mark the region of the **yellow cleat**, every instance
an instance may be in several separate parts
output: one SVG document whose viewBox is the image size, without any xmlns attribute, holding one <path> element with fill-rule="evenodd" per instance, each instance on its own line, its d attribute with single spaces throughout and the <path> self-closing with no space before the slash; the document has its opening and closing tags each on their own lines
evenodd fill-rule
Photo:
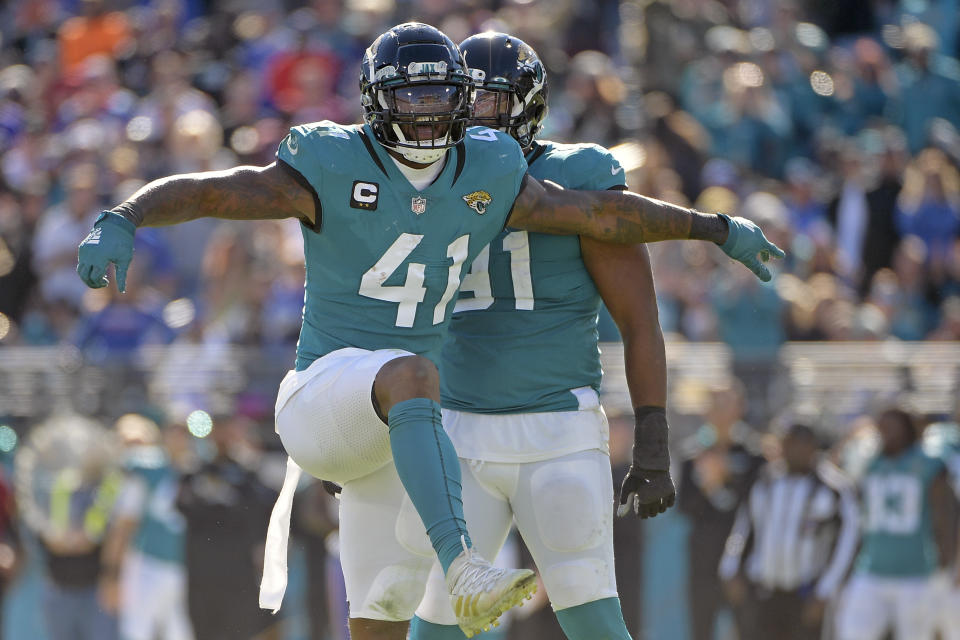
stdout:
<svg viewBox="0 0 960 640">
<path fill-rule="evenodd" d="M 528 570 L 506 569 L 496 568 L 464 544 L 464 551 L 451 564 L 447 571 L 446 580 L 457 622 L 466 637 L 470 638 L 497 625 L 497 620 L 504 611 L 522 604 L 523 600 L 531 598 L 537 587 L 534 573 Z"/>
</svg>

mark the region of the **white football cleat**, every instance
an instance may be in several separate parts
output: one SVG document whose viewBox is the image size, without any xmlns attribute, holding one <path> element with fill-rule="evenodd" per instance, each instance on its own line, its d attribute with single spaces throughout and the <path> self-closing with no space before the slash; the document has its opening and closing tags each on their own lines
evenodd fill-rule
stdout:
<svg viewBox="0 0 960 640">
<path fill-rule="evenodd" d="M 530 598 L 537 588 L 534 572 L 524 569 L 505 569 L 494 567 L 462 541 L 464 550 L 450 565 L 446 574 L 446 581 L 452 604 L 459 626 L 467 638 L 498 625 L 497 620 L 502 613 Z"/>
</svg>

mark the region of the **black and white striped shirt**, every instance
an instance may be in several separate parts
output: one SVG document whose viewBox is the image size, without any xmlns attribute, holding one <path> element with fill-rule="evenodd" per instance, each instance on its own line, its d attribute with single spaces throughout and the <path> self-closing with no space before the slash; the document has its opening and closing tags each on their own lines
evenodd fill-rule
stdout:
<svg viewBox="0 0 960 640">
<path fill-rule="evenodd" d="M 748 580 L 754 584 L 772 590 L 792 591 L 812 587 L 816 598 L 826 599 L 835 595 L 850 569 L 858 545 L 859 529 L 859 510 L 854 488 L 836 467 L 822 460 L 811 474 L 789 474 L 781 462 L 767 464 L 762 470 L 740 508 L 728 539 L 719 569 L 720 577 L 726 580 L 734 577 L 743 568 Z"/>
</svg>

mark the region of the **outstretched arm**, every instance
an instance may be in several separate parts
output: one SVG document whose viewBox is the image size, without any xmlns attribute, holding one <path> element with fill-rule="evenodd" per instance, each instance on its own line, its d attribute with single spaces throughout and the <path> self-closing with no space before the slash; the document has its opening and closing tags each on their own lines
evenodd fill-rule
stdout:
<svg viewBox="0 0 960 640">
<path fill-rule="evenodd" d="M 114 211 L 139 226 L 155 226 L 175 224 L 203 217 L 242 220 L 280 219 L 293 217 L 300 218 L 311 224 L 315 222 L 316 213 L 313 196 L 310 190 L 298 180 L 292 172 L 279 163 L 275 162 L 265 167 L 241 166 L 226 170 L 177 175 L 156 180 L 144 186 Z"/>
<path fill-rule="evenodd" d="M 82 280 L 93 289 L 108 285 L 106 274 L 110 263 L 115 265 L 118 290 L 125 291 L 126 272 L 133 255 L 133 238 L 137 227 L 175 224 L 203 217 L 242 220 L 280 219 L 295 217 L 315 227 L 319 211 L 314 191 L 298 173 L 280 162 L 263 167 L 243 166 L 227 170 L 178 175 L 153 181 L 139 190 L 125 202 L 101 214 L 90 233 L 79 246 L 77 271 Z"/>
<path fill-rule="evenodd" d="M 730 218 L 721 214 L 706 214 L 627 191 L 586 191 L 566 190 L 551 181 L 538 181 L 527 174 L 508 220 L 508 226 L 539 232 L 566 235 L 574 234 L 612 243 L 633 244 L 685 239 L 710 241 L 718 244 L 727 255 L 746 265 L 763 281 L 770 280 L 770 273 L 762 263 L 771 257 L 784 257 L 783 251 L 765 238 L 758 226 L 743 218 Z"/>
<path fill-rule="evenodd" d="M 705 214 L 631 192 L 618 190 L 598 191 L 582 191 L 565 189 L 550 180 L 538 181 L 527 174 L 515 202 L 508 223 L 511 227 L 561 235 L 579 235 L 610 243 L 633 244 L 682 239 L 706 240 L 720 244 L 727 240 L 728 230 L 724 219 L 714 214 Z"/>
</svg>

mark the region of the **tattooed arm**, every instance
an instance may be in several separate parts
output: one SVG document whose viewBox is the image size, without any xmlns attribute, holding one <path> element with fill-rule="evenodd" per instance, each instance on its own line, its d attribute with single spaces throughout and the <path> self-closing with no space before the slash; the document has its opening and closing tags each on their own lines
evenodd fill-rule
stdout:
<svg viewBox="0 0 960 640">
<path fill-rule="evenodd" d="M 280 162 L 264 167 L 241 166 L 229 170 L 178 175 L 154 181 L 137 191 L 131 198 L 110 210 L 102 212 L 91 231 L 78 248 L 77 274 L 92 289 L 108 285 L 107 274 L 110 264 L 114 265 L 118 290 L 124 292 L 126 284 L 126 273 L 133 256 L 135 230 L 140 225 L 153 226 L 174 224 L 202 217 L 243 220 L 280 219 L 294 217 L 315 228 L 319 226 L 319 200 L 310 184 L 293 169 Z"/>
<path fill-rule="evenodd" d="M 719 215 L 702 213 L 627 191 L 585 191 L 567 190 L 550 181 L 539 181 L 527 175 L 516 200 L 508 222 L 509 226 L 526 230 L 565 235 L 579 235 L 610 243 L 633 244 L 682 239 L 705 240 L 721 244 L 727 240 L 728 229 L 726 222 Z"/>
<path fill-rule="evenodd" d="M 176 224 L 202 217 L 242 220 L 279 219 L 295 217 L 312 226 L 316 221 L 316 206 L 312 189 L 284 165 L 276 162 L 264 167 L 242 166 L 226 170 L 177 175 L 153 181 L 140 189 L 126 201 L 112 210 L 138 226 L 155 226 Z"/>
<path fill-rule="evenodd" d="M 507 222 L 508 226 L 533 231 L 564 235 L 578 235 L 609 243 L 634 244 L 684 239 L 709 241 L 718 244 L 727 255 L 745 265 L 763 281 L 772 279 L 769 271 L 764 264 L 771 256 L 782 258 L 785 253 L 766 239 L 759 227 L 744 218 L 730 218 L 722 214 L 706 214 L 626 191 L 585 191 L 567 190 L 549 181 L 540 182 L 526 175 Z"/>
</svg>

